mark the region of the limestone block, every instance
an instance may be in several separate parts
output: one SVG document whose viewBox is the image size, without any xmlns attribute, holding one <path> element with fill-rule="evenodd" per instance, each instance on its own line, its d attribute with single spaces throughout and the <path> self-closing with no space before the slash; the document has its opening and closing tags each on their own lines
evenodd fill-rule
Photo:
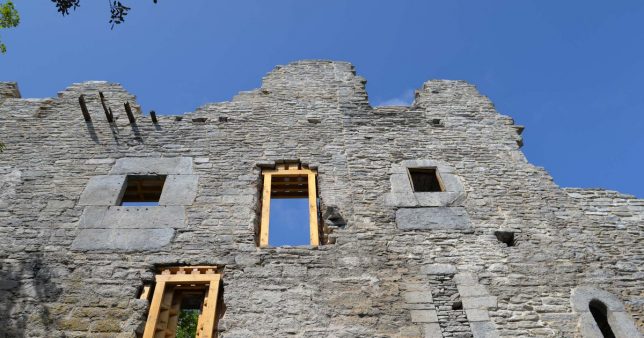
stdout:
<svg viewBox="0 0 644 338">
<path fill-rule="evenodd" d="M 412 322 L 417 323 L 436 323 L 438 322 L 438 318 L 437 314 L 435 310 L 411 310 L 411 316 Z"/>
<path fill-rule="evenodd" d="M 471 226 L 469 216 L 463 207 L 432 207 L 430 208 L 401 208 L 396 211 L 396 222 L 399 229 L 406 230 L 460 230 L 469 229 Z"/>
<path fill-rule="evenodd" d="M 463 307 L 465 309 L 488 309 L 490 308 L 495 309 L 497 306 L 497 297 L 493 296 L 486 296 L 482 297 L 462 297 Z"/>
<path fill-rule="evenodd" d="M 443 337 L 440 326 L 438 323 L 428 323 L 423 326 L 423 330 L 424 338 L 443 338 Z"/>
<path fill-rule="evenodd" d="M 488 296 L 489 294 L 485 286 L 479 284 L 477 285 L 457 285 L 459 293 L 462 297 L 475 297 Z"/>
<path fill-rule="evenodd" d="M 471 322 L 489 321 L 490 319 L 488 314 L 488 310 L 476 309 L 465 309 L 466 315 L 468 320 Z"/>
<path fill-rule="evenodd" d="M 110 172 L 111 175 L 125 174 L 148 175 L 185 175 L 192 174 L 192 158 L 188 157 L 160 158 L 133 158 L 126 158 L 118 159 Z"/>
<path fill-rule="evenodd" d="M 84 211 L 79 226 L 82 228 L 98 228 L 102 229 L 115 228 L 131 229 L 158 228 L 184 228 L 186 221 L 185 208 L 180 206 L 156 206 L 146 207 L 124 206 L 114 206 L 107 208 L 87 207 Z"/>
<path fill-rule="evenodd" d="M 433 302 L 431 293 L 428 291 L 425 292 L 421 291 L 411 291 L 403 293 L 403 298 L 406 303 L 431 303 Z"/>
<path fill-rule="evenodd" d="M 446 275 L 453 274 L 457 271 L 456 270 L 455 266 L 448 264 L 432 264 L 421 267 L 421 272 L 430 275 Z"/>
<path fill-rule="evenodd" d="M 79 205 L 94 205 L 105 206 L 116 205 L 123 193 L 125 188 L 126 175 L 101 175 L 99 176 L 95 176 L 90 179 L 81 196 L 79 201 Z"/>
<path fill-rule="evenodd" d="M 470 322 L 470 325 L 472 332 L 474 338 L 496 338 L 500 337 L 495 328 L 494 324 L 489 321 L 484 321 L 480 322 Z"/>
<path fill-rule="evenodd" d="M 71 245 L 72 250 L 88 251 L 99 250 L 141 251 L 160 248 L 170 243 L 171 240 L 174 235 L 174 229 L 167 228 L 165 229 L 82 229 Z"/>
<path fill-rule="evenodd" d="M 172 205 L 190 205 L 193 203 L 197 193 L 198 185 L 198 176 L 194 175 L 168 175 L 166 178 L 161 196 L 159 201 L 159 205 L 169 206 Z"/>
</svg>

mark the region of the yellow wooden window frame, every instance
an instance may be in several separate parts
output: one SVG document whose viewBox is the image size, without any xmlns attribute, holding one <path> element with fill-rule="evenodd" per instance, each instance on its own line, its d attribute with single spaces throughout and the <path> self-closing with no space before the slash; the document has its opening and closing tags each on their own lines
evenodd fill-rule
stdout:
<svg viewBox="0 0 644 338">
<path fill-rule="evenodd" d="M 194 266 L 192 267 L 175 267 L 163 269 L 160 274 L 156 275 L 156 282 L 144 331 L 143 338 L 162 338 L 175 337 L 180 303 L 177 305 L 172 302 L 176 287 L 188 287 L 203 286 L 205 293 L 202 310 L 198 320 L 197 329 L 197 338 L 212 338 L 216 336 L 217 310 L 221 277 L 216 267 L 210 266 Z"/>
<path fill-rule="evenodd" d="M 309 212 L 310 236 L 310 245 L 314 246 L 318 246 L 320 242 L 319 237 L 318 213 L 317 202 L 317 194 L 316 177 L 317 173 L 314 169 L 310 169 L 297 164 L 278 164 L 275 169 L 266 169 L 262 171 L 263 181 L 261 220 L 259 232 L 259 247 L 269 247 L 270 206 L 272 183 L 272 177 L 306 177 L 307 181 Z"/>
</svg>

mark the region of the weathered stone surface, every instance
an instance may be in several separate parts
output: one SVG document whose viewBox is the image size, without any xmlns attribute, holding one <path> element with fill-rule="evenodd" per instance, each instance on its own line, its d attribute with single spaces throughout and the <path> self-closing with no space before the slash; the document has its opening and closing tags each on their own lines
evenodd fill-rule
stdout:
<svg viewBox="0 0 644 338">
<path fill-rule="evenodd" d="M 123 206 L 114 206 L 112 207 L 87 207 L 82 216 L 79 225 L 82 228 L 123 228 L 127 229 L 144 228 L 181 228 L 185 227 L 185 208 L 180 206 L 155 206 L 145 207 Z"/>
<path fill-rule="evenodd" d="M 472 333 L 474 338 L 496 338 L 500 337 L 496 331 L 493 323 L 488 321 L 484 321 L 482 322 L 471 322 L 470 325 L 472 329 Z"/>
<path fill-rule="evenodd" d="M 192 158 L 184 157 L 175 157 L 173 158 L 124 158 L 118 159 L 110 172 L 113 175 L 126 174 L 149 175 L 186 175 L 192 173 Z"/>
<path fill-rule="evenodd" d="M 471 226 L 469 217 L 464 208 L 456 207 L 432 207 L 428 208 L 401 208 L 396 211 L 396 223 L 399 228 L 403 230 L 462 230 L 469 229 Z"/>
<path fill-rule="evenodd" d="M 103 206 L 116 205 L 122 195 L 125 188 L 125 175 L 103 175 L 91 177 L 79 200 L 79 205 L 94 205 Z"/>
<path fill-rule="evenodd" d="M 277 67 L 262 80 L 261 88 L 241 93 L 228 102 L 207 104 L 184 116 L 159 116 L 155 125 L 122 85 L 96 81 L 74 84 L 49 99 L 21 99 L 16 84 L 0 83 L 0 140 L 7 145 L 0 158 L 0 337 L 135 337 L 147 318 L 148 301 L 138 299 L 138 291 L 164 265 L 217 265 L 223 269 L 225 311 L 217 329 L 221 337 L 438 337 L 502 336 L 507 337 L 582 337 L 585 333 L 583 305 L 572 306 L 571 289 L 588 285 L 613 295 L 624 310 L 611 312 L 608 319 L 632 324 L 614 328 L 617 335 L 633 337 L 644 327 L 642 251 L 644 200 L 601 189 L 560 189 L 544 169 L 529 164 L 520 149 L 519 128 L 510 117 L 499 115 L 490 100 L 464 81 L 431 80 L 422 85 L 410 107 L 371 107 L 364 82 L 349 63 L 312 60 Z M 299 160 L 317 168 L 321 222 L 334 231 L 325 235 L 333 245 L 259 249 L 255 246 L 261 193 L 261 165 L 269 167 L 282 160 Z M 198 176 L 194 190 L 194 178 L 180 178 L 179 190 L 161 198 L 185 209 L 184 223 L 140 215 L 144 223 L 117 218 L 105 223 L 107 208 L 117 208 L 119 183 L 83 194 L 94 178 L 109 175 L 152 174 Z M 411 192 L 406 166 L 436 166 L 447 191 L 441 196 Z M 397 226 L 397 213 L 424 213 L 429 217 L 410 217 L 426 231 L 408 231 Z M 516 246 L 507 247 L 492 234 L 501 228 L 515 233 Z M 116 118 L 113 124 L 106 123 L 98 93 L 102 91 Z M 78 103 L 83 93 L 93 122 L 84 122 Z M 129 124 L 122 104 L 129 101 L 137 120 L 136 128 Z M 483 285 L 490 296 L 470 297 L 459 294 L 461 286 L 475 286 L 462 292 L 477 295 Z M 441 274 L 428 274 L 433 263 L 451 266 Z M 451 175 L 462 188 L 462 195 L 450 196 L 457 188 L 446 175 Z M 426 206 L 439 204 L 450 212 Z"/>
<path fill-rule="evenodd" d="M 198 176 L 194 175 L 168 175 L 166 178 L 161 196 L 159 202 L 160 205 L 168 206 L 175 205 L 179 205 L 183 206 L 192 204 L 197 194 L 198 184 Z"/>
<path fill-rule="evenodd" d="M 435 310 L 411 310 L 411 318 L 412 322 L 417 323 L 436 323 L 438 322 L 438 318 Z"/>
<path fill-rule="evenodd" d="M 174 234 L 174 230 L 169 228 L 163 229 L 124 229 L 117 228 L 113 229 L 82 229 L 79 234 L 71 245 L 71 249 L 76 250 L 105 250 L 128 251 L 142 251 L 164 247 L 169 244 Z"/>
</svg>

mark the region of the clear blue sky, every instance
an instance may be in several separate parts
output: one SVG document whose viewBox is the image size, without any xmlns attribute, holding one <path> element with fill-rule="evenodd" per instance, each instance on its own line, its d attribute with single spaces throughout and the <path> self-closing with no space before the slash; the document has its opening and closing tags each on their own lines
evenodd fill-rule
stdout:
<svg viewBox="0 0 644 338">
<path fill-rule="evenodd" d="M 15 0 L 23 18 L 19 28 L 0 32 L 10 51 L 0 58 L 0 80 L 18 81 L 24 97 L 51 97 L 74 81 L 103 80 L 119 82 L 136 95 L 144 110 L 175 114 L 193 110 L 204 103 L 228 100 L 239 91 L 259 87 L 261 77 L 276 65 L 307 58 L 349 60 L 366 79 L 372 105 L 411 101 L 411 92 L 429 78 L 466 79 L 492 99 L 501 113 L 514 117 L 517 123 L 526 125 L 524 151 L 531 162 L 546 168 L 560 186 L 601 187 L 644 196 L 644 0 L 598 1 L 474 1 L 415 1 L 333 0 L 227 1 L 205 0 L 180 1 L 125 0 L 133 9 L 124 24 L 109 31 L 107 1 L 81 0 L 81 8 L 66 18 L 60 16 L 50 1 Z"/>
</svg>

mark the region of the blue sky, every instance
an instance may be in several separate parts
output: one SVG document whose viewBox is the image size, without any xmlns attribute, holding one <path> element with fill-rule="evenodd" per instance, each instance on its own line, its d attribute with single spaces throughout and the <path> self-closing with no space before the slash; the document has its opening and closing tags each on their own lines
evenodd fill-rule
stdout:
<svg viewBox="0 0 644 338">
<path fill-rule="evenodd" d="M 514 117 L 518 124 L 526 124 L 524 152 L 532 163 L 546 168 L 560 186 L 603 187 L 644 197 L 644 80 L 644 0 L 600 1 L 493 1 L 415 1 L 333 0 L 319 1 L 283 0 L 276 1 L 246 0 L 225 1 L 193 0 L 189 2 L 128 0 L 132 10 L 124 25 L 109 30 L 107 1 L 81 0 L 81 7 L 68 17 L 61 18 L 50 1 L 15 0 L 23 21 L 18 29 L 0 31 L 9 53 L 0 57 L 0 80 L 18 81 L 24 97 L 51 97 L 74 81 L 103 80 L 119 82 L 137 96 L 145 111 L 175 114 L 193 110 L 204 103 L 228 100 L 238 92 L 258 87 L 262 77 L 276 65 L 307 58 L 349 60 L 366 79 L 372 105 L 410 102 L 413 90 L 432 78 L 463 79 L 477 85 L 480 91 L 491 98 L 500 112 Z"/>
</svg>

